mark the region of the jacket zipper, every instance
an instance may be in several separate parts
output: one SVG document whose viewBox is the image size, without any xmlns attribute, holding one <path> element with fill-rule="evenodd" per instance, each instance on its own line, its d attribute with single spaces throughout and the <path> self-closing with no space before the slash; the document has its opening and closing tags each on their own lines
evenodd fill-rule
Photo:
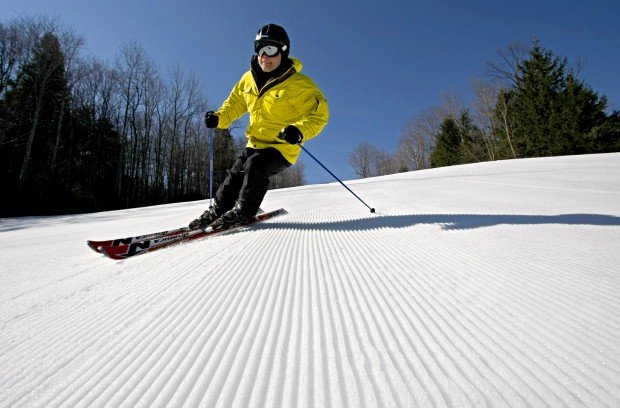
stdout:
<svg viewBox="0 0 620 408">
<path fill-rule="evenodd" d="M 270 79 L 263 87 L 258 94 L 257 98 L 259 98 L 266 93 L 266 92 L 290 77 L 291 76 L 296 72 L 294 66 L 291 66 L 287 71 L 280 76 L 276 78 Z"/>
</svg>

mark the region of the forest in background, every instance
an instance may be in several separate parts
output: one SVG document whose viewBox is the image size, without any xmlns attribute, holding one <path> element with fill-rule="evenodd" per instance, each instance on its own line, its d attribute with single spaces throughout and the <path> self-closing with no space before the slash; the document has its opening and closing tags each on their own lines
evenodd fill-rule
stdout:
<svg viewBox="0 0 620 408">
<path fill-rule="evenodd" d="M 0 183 L 4 199 L 0 201 L 0 216 L 91 212 L 209 198 L 209 150 L 211 146 L 203 121 L 204 113 L 210 108 L 204 87 L 193 73 L 186 73 L 177 65 L 162 71 L 138 43 L 128 43 L 119 50 L 112 64 L 84 54 L 85 39 L 56 19 L 45 17 L 21 17 L 0 23 Z M 349 162 L 358 177 L 362 178 L 443 166 L 504 159 L 620 151 L 620 112 L 607 112 L 607 100 L 592 89 L 580 76 L 580 69 L 544 47 L 535 38 L 530 45 L 512 45 L 500 52 L 498 60 L 488 63 L 487 76 L 473 83 L 474 101 L 467 106 L 452 94 L 443 94 L 443 104 L 421 111 L 404 124 L 397 152 L 389 153 L 366 142 L 361 142 L 349 157 Z M 231 132 L 238 124 L 229 129 L 214 131 L 214 192 L 245 143 L 245 138 L 235 138 Z M 305 184 L 303 163 L 299 163 L 273 179 L 271 189 Z"/>
<path fill-rule="evenodd" d="M 78 33 L 64 27 L 59 20 L 46 17 L 22 17 L 0 23 L 0 169 L 2 176 L 0 183 L 4 199 L 0 201 L 0 215 L 53 214 L 108 210 L 207 198 L 209 194 L 209 142 L 203 119 L 209 105 L 205 90 L 195 74 L 185 72 L 177 65 L 162 72 L 139 43 L 129 43 L 122 47 L 112 64 L 83 54 L 85 41 Z M 234 138 L 230 130 L 215 129 L 213 138 L 214 160 L 214 192 L 245 143 L 245 138 Z M 296 166 L 272 180 L 272 189 L 304 184 L 303 166 Z"/>
<path fill-rule="evenodd" d="M 608 102 L 605 96 L 600 96 L 580 76 L 581 66 L 570 66 L 568 60 L 543 47 L 535 38 L 530 45 L 514 44 L 499 52 L 497 60 L 488 63 L 486 77 L 473 80 L 474 101 L 465 105 L 455 94 L 443 93 L 441 105 L 429 108 L 411 118 L 403 127 L 397 151 L 392 154 L 367 142 L 360 143 L 350 156 L 349 161 L 358 177 L 362 178 L 436 167 L 506 159 L 613 152 L 620 151 L 620 111 L 607 112 Z"/>
</svg>

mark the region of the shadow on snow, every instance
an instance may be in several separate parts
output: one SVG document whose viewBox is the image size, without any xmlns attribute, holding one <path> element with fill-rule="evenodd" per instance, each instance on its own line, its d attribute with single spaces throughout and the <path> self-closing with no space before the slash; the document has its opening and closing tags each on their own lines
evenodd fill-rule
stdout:
<svg viewBox="0 0 620 408">
<path fill-rule="evenodd" d="M 369 217 L 339 221 L 321 222 L 285 222 L 263 223 L 252 225 L 256 229 L 283 229 L 360 231 L 384 228 L 402 228 L 424 224 L 431 224 L 440 225 L 445 230 L 462 230 L 496 226 L 501 225 L 539 225 L 544 224 L 569 225 L 620 226 L 620 217 L 610 215 L 592 214 L 535 215 L 469 214 L 409 214 L 407 215 L 378 215 Z M 57 217 L 32 217 L 32 222 L 28 223 L 27 217 L 0 220 L 0 232 L 4 232 L 54 224 L 80 222 L 82 216 L 71 216 Z"/>
<path fill-rule="evenodd" d="M 257 224 L 253 227 L 257 229 L 281 229 L 359 231 L 386 228 L 402 228 L 424 224 L 431 224 L 440 225 L 445 230 L 461 230 L 481 228 L 502 225 L 541 225 L 545 224 L 562 225 L 620 226 L 620 217 L 610 215 L 590 214 L 535 215 L 471 214 L 412 214 L 408 215 L 381 215 L 367 218 L 328 222 L 280 222 Z"/>
</svg>

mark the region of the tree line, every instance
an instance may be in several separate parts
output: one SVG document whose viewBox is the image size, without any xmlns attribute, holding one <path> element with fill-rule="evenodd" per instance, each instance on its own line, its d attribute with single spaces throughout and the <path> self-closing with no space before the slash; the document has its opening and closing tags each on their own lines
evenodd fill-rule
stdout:
<svg viewBox="0 0 620 408">
<path fill-rule="evenodd" d="M 0 24 L 0 184 L 4 199 L 0 201 L 0 215 L 49 214 L 117 209 L 206 198 L 209 194 L 209 151 L 211 147 L 202 117 L 209 106 L 203 86 L 194 74 L 175 66 L 162 72 L 140 44 L 134 42 L 122 46 L 112 63 L 84 54 L 85 39 L 58 21 L 47 17 L 20 17 Z M 442 105 L 424 110 L 404 124 L 397 153 L 391 153 L 363 141 L 350 156 L 349 162 L 360 178 L 449 165 L 513 158 L 620 151 L 620 112 L 607 113 L 607 99 L 598 94 L 579 77 L 579 70 L 534 40 L 530 47 L 514 45 L 499 53 L 499 61 L 488 63 L 487 78 L 474 82 L 475 101 L 467 107 L 452 95 L 444 95 Z M 232 137 L 237 124 L 230 129 L 214 131 L 214 190 L 245 144 L 245 139 Z M 288 171 L 273 178 L 272 189 L 305 184 L 303 164 L 299 163 Z"/>
<path fill-rule="evenodd" d="M 500 52 L 498 61 L 488 63 L 486 78 L 474 81 L 473 90 L 476 98 L 470 106 L 464 106 L 455 95 L 443 94 L 441 106 L 430 108 L 411 118 L 404 126 L 396 153 L 391 154 L 362 141 L 350 156 L 349 161 L 360 178 L 428 168 L 504 159 L 611 152 L 620 151 L 620 112 L 606 113 L 607 101 L 606 96 L 599 96 L 579 75 L 580 69 L 569 66 L 568 59 L 557 56 L 534 39 L 531 46 L 513 45 Z"/>
<path fill-rule="evenodd" d="M 209 141 L 202 119 L 209 105 L 203 86 L 193 73 L 186 73 L 177 65 L 162 72 L 140 44 L 134 42 L 122 46 L 112 63 L 84 54 L 85 39 L 74 31 L 63 26 L 59 19 L 42 16 L 16 18 L 0 24 L 0 169 L 2 176 L 0 183 L 4 199 L 0 201 L 0 215 L 51 214 L 106 210 L 208 198 L 210 181 Z M 245 139 L 232 136 L 231 129 L 214 131 L 213 143 L 214 157 L 214 192 L 245 143 Z M 280 176 L 272 183 L 277 187 L 304 184 L 303 165 Z"/>
</svg>

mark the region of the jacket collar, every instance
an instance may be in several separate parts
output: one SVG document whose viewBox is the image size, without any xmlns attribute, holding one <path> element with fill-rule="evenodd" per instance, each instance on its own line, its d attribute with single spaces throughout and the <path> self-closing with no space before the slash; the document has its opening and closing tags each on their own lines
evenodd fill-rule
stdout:
<svg viewBox="0 0 620 408">
<path fill-rule="evenodd" d="M 261 69 L 258 63 L 258 58 L 255 54 L 251 61 L 251 72 L 256 85 L 259 92 L 259 96 L 277 84 L 281 83 L 297 72 L 301 72 L 302 66 L 300 61 L 294 58 L 283 59 L 281 65 L 274 71 L 267 73 Z"/>
</svg>

